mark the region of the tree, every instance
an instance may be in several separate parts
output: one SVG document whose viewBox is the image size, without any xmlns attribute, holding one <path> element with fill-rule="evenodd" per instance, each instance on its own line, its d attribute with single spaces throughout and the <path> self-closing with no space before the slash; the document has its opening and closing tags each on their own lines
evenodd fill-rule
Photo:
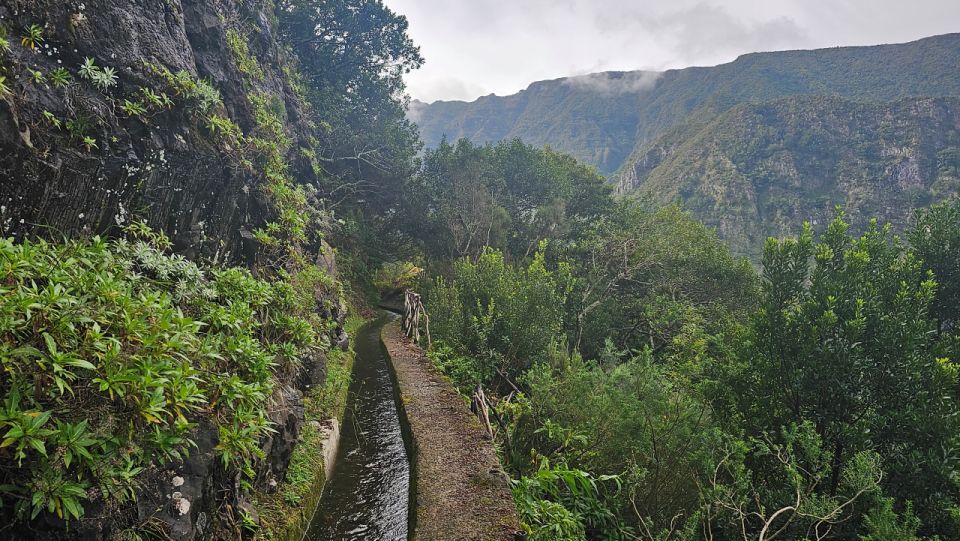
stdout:
<svg viewBox="0 0 960 541">
<path fill-rule="evenodd" d="M 936 283 L 923 271 L 919 260 L 874 221 L 860 238 L 852 238 L 840 212 L 817 244 L 808 225 L 798 239 L 769 240 L 764 251 L 762 302 L 753 322 L 745 369 L 734 376 L 735 393 L 742 397 L 740 412 L 749 430 L 757 435 L 768 428 L 809 421 L 831 456 L 829 481 L 820 488 L 821 494 L 835 495 L 853 456 L 870 449 L 881 455 L 887 476 L 884 485 L 901 502 L 912 499 L 925 523 L 942 528 L 950 509 L 960 493 L 954 479 L 957 463 L 956 420 L 957 406 L 946 390 L 950 380 L 933 355 L 935 325 L 928 310 L 936 292 Z"/>
<path fill-rule="evenodd" d="M 335 204 L 361 205 L 368 209 L 367 217 L 383 220 L 395 213 L 402 183 L 412 172 L 413 159 L 420 146 L 417 128 L 406 119 L 403 76 L 422 65 L 423 59 L 407 33 L 408 25 L 406 18 L 393 12 L 379 0 L 280 0 L 276 11 L 283 40 L 296 54 L 304 79 L 302 89 L 313 107 L 316 129 L 313 148 L 304 149 L 304 155 L 312 160 L 323 194 Z"/>
<path fill-rule="evenodd" d="M 512 261 L 530 259 L 543 239 L 566 241 L 577 236 L 586 225 L 608 211 L 612 204 L 610 189 L 596 171 L 548 148 L 538 149 L 515 140 L 480 147 L 464 139 L 452 146 L 444 141 L 438 148 L 426 151 L 419 173 L 407 187 L 406 213 L 411 221 L 406 230 L 421 242 L 429 258 L 436 260 L 468 256 L 475 259 L 487 246 L 502 250 Z"/>
<path fill-rule="evenodd" d="M 755 303 L 757 288 L 755 272 L 746 260 L 735 258 L 715 234 L 676 206 L 650 211 L 631 201 L 619 204 L 604 217 L 587 225 L 579 241 L 561 255 L 574 263 L 578 280 L 570 301 L 571 342 L 587 357 L 595 356 L 603 346 L 605 338 L 611 338 L 621 347 L 633 349 L 649 347 L 657 354 L 669 348 L 685 325 L 696 323 L 708 331 L 714 332 L 729 320 L 732 312 L 746 313 Z"/>
<path fill-rule="evenodd" d="M 938 285 L 930 313 L 937 323 L 938 332 L 955 331 L 960 320 L 960 198 L 951 202 L 943 203 L 924 210 L 917 211 L 914 223 L 908 234 L 912 250 L 922 263 L 923 269 L 932 272 Z"/>
</svg>

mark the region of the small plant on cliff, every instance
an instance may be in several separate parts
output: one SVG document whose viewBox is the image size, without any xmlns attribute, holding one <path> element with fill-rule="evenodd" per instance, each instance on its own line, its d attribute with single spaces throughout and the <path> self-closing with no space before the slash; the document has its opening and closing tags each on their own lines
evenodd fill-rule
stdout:
<svg viewBox="0 0 960 541">
<path fill-rule="evenodd" d="M 48 81 L 56 88 L 63 88 L 69 85 L 72 81 L 72 77 L 69 72 L 69 71 L 62 67 L 52 70 L 48 75 Z"/>
<path fill-rule="evenodd" d="M 241 72 L 257 80 L 262 80 L 264 77 L 264 73 L 256 59 L 250 53 L 246 38 L 238 31 L 232 29 L 227 31 L 226 35 L 227 43 Z"/>
<path fill-rule="evenodd" d="M 28 69 L 29 74 L 32 81 L 36 84 L 40 85 L 46 83 L 46 78 L 40 70 L 36 70 Z"/>
<path fill-rule="evenodd" d="M 78 72 L 81 78 L 92 81 L 96 73 L 98 73 L 100 69 L 95 63 L 95 59 L 90 57 L 86 57 L 80 67 Z"/>
<path fill-rule="evenodd" d="M 0 53 L 8 53 L 10 50 L 10 42 L 7 33 L 6 28 L 0 25 Z"/>
<path fill-rule="evenodd" d="M 83 114 L 79 114 L 75 117 L 66 121 L 66 130 L 70 133 L 71 137 L 78 141 L 82 141 L 87 134 L 93 127 L 89 118 L 89 117 Z"/>
<path fill-rule="evenodd" d="M 140 117 L 146 114 L 147 110 L 141 103 L 135 102 L 125 99 L 123 103 L 120 108 L 127 116 L 132 117 Z"/>
<path fill-rule="evenodd" d="M 12 91 L 6 83 L 6 76 L 0 76 L 0 97 L 11 95 Z"/>
<path fill-rule="evenodd" d="M 161 108 L 165 108 L 169 109 L 173 106 L 173 102 L 165 92 L 157 93 L 150 88 L 146 87 L 140 87 L 141 97 L 142 102 L 149 107 Z"/>
<path fill-rule="evenodd" d="M 213 135 L 220 137 L 223 140 L 230 142 L 238 142 L 243 138 L 243 134 L 241 128 L 229 118 L 225 116 L 217 114 L 212 114 L 207 119 L 207 127 Z"/>
<path fill-rule="evenodd" d="M 49 111 L 44 110 L 42 113 L 43 118 L 52 126 L 57 129 L 61 129 L 62 123 L 58 117 L 54 114 Z"/>
<path fill-rule="evenodd" d="M 93 83 L 102 91 L 105 91 L 114 86 L 116 86 L 118 79 L 115 69 L 111 67 L 104 67 L 93 74 L 92 79 Z"/>
<path fill-rule="evenodd" d="M 98 146 L 95 138 L 88 136 L 84 136 L 82 140 L 82 144 L 88 153 L 94 149 L 98 148 Z"/>
<path fill-rule="evenodd" d="M 176 73 L 171 72 L 167 67 L 150 63 L 145 61 L 144 66 L 152 72 L 163 77 L 176 94 L 192 101 L 198 113 L 205 114 L 223 104 L 219 91 L 208 82 L 195 77 L 185 70 L 181 70 Z"/>
<path fill-rule="evenodd" d="M 115 68 L 109 67 L 100 67 L 96 65 L 94 58 L 86 57 L 80 67 L 78 72 L 81 78 L 90 81 L 102 91 L 106 91 L 110 88 L 117 85 L 118 79 Z"/>
<path fill-rule="evenodd" d="M 21 40 L 21 44 L 25 47 L 35 50 L 39 44 L 44 41 L 43 34 L 43 27 L 37 24 L 33 24 L 26 28 Z"/>
</svg>

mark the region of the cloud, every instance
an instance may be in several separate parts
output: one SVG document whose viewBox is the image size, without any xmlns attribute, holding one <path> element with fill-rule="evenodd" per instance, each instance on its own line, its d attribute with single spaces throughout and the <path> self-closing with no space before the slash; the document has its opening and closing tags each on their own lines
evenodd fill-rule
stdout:
<svg viewBox="0 0 960 541">
<path fill-rule="evenodd" d="M 408 17 L 411 36 L 420 47 L 428 63 L 407 77 L 410 93 L 421 100 L 450 99 L 470 100 L 492 92 L 502 95 L 514 93 L 537 81 L 593 72 L 648 70 L 659 71 L 696 65 L 705 66 L 728 62 L 747 52 L 901 42 L 955 30 L 960 16 L 960 2 L 953 0 L 773 0 L 602 0 L 384 0 L 392 9 Z M 603 83 L 607 81 L 589 80 L 580 82 Z"/>
<path fill-rule="evenodd" d="M 412 100 L 407 104 L 406 116 L 411 122 L 418 123 L 424 111 L 427 107 L 427 104 L 418 100 Z"/>
<path fill-rule="evenodd" d="M 719 61 L 723 57 L 756 51 L 809 46 L 812 42 L 806 32 L 790 17 L 784 16 L 758 21 L 750 21 L 734 17 L 725 8 L 701 3 L 688 9 L 676 12 L 661 18 L 657 22 L 657 31 L 682 60 L 690 62 Z"/>
<path fill-rule="evenodd" d="M 489 93 L 485 88 L 479 85 L 456 78 L 426 73 L 426 77 L 414 79 L 407 78 L 408 85 L 411 95 L 424 101 L 443 100 L 471 100 L 477 97 Z"/>
<path fill-rule="evenodd" d="M 662 75 L 660 72 L 648 71 L 634 71 L 630 72 L 604 72 L 575 76 L 564 79 L 563 83 L 577 89 L 611 95 L 615 95 L 631 93 L 639 93 L 653 87 Z"/>
</svg>

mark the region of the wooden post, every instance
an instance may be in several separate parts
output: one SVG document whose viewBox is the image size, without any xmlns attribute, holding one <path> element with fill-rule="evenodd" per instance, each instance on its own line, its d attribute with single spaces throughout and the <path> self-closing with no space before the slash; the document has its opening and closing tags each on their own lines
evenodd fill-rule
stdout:
<svg viewBox="0 0 960 541">
<path fill-rule="evenodd" d="M 407 337 L 411 339 L 414 343 L 420 344 L 420 320 L 422 315 L 425 323 L 425 333 L 427 340 L 428 348 L 432 347 L 432 341 L 429 329 L 429 317 L 422 302 L 422 296 L 408 289 L 404 294 L 403 329 Z"/>
</svg>

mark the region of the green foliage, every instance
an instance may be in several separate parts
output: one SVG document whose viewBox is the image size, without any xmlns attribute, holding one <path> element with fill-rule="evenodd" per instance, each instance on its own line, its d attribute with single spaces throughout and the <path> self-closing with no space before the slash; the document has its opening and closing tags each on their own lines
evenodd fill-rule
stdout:
<svg viewBox="0 0 960 541">
<path fill-rule="evenodd" d="M 653 363 L 648 354 L 631 357 L 614 349 L 612 342 L 597 362 L 582 361 L 579 356 L 555 351 L 550 362 L 528 371 L 524 380 L 530 407 L 511 413 L 510 462 L 525 472 L 531 467 L 523 455 L 529 449 L 535 449 L 537 454 L 559 460 L 591 472 L 619 476 L 625 487 L 614 510 L 621 516 L 645 520 L 650 528 L 667 528 L 679 512 L 688 517 L 698 509 L 699 464 L 712 452 L 716 430 L 710 421 L 708 406 L 691 391 L 689 383 L 664 367 Z"/>
<path fill-rule="evenodd" d="M 147 111 L 145 107 L 142 104 L 125 99 L 120 107 L 121 109 L 127 116 L 132 117 L 136 116 L 137 117 L 143 116 Z"/>
<path fill-rule="evenodd" d="M 221 436 L 217 451 L 224 467 L 252 474 L 252 463 L 262 455 L 258 441 L 271 430 L 265 408 L 278 370 L 290 370 L 304 353 L 322 343 L 315 332 L 326 329 L 313 310 L 318 289 L 333 283 L 322 275 L 272 282 L 256 279 L 247 270 L 236 268 L 204 270 L 180 257 L 165 254 L 158 246 L 169 246 L 167 238 L 137 222 L 129 231 L 134 240 L 50 243 L 0 240 L 0 362 L 6 377 L 0 384 L 2 395 L 0 456 L 8 457 L 0 466 L 0 490 L 4 504 L 13 504 L 20 515 L 36 517 L 44 508 L 67 520 L 81 517 L 85 501 L 94 496 L 122 502 L 133 497 L 138 475 L 146 466 L 182 458 L 192 446 L 191 431 L 202 418 L 215 422 Z"/>
<path fill-rule="evenodd" d="M 221 108 L 223 104 L 222 98 L 218 90 L 207 81 L 193 77 L 189 72 L 183 70 L 173 73 L 167 67 L 144 62 L 144 66 L 153 73 L 160 76 L 165 81 L 175 94 L 187 100 L 194 111 L 200 118 L 216 109 Z M 144 93 L 145 97 L 150 100 L 151 95 Z M 164 105 L 170 107 L 164 99 Z"/>
<path fill-rule="evenodd" d="M 938 331 L 943 332 L 949 327 L 956 328 L 960 317 L 960 199 L 950 202 L 946 202 L 923 211 L 918 211 L 913 225 L 908 234 L 913 252 L 920 260 L 924 270 L 932 271 L 937 287 L 930 315 L 936 320 Z"/>
<path fill-rule="evenodd" d="M 90 57 L 86 57 L 80 67 L 78 73 L 81 78 L 89 81 L 104 92 L 117 85 L 118 81 L 118 77 L 114 68 L 108 66 L 104 67 L 97 66 L 94 59 Z"/>
<path fill-rule="evenodd" d="M 0 54 L 4 54 L 9 53 L 11 49 L 8 32 L 5 26 L 0 26 Z"/>
<path fill-rule="evenodd" d="M 868 534 L 859 536 L 859 541 L 920 541 L 917 532 L 920 527 L 920 521 L 913 513 L 912 506 L 908 503 L 901 517 L 893 509 L 894 500 L 890 498 L 881 498 L 873 509 L 865 516 L 864 521 Z"/>
<path fill-rule="evenodd" d="M 385 263 L 378 269 L 373 284 L 381 291 L 398 291 L 414 287 L 417 280 L 424 270 L 413 263 L 406 261 L 401 261 L 397 262 L 389 262 Z"/>
<path fill-rule="evenodd" d="M 100 67 L 96 66 L 95 59 L 90 57 L 85 57 L 85 58 L 78 71 L 81 78 L 88 80 L 93 80 L 95 75 L 99 71 Z"/>
<path fill-rule="evenodd" d="M 158 109 L 163 108 L 170 109 L 173 105 L 173 101 L 168 97 L 166 93 L 162 92 L 158 94 L 152 89 L 148 87 L 140 87 L 141 101 L 145 106 Z"/>
<path fill-rule="evenodd" d="M 708 461 L 710 473 L 701 492 L 702 510 L 697 518 L 703 522 L 703 529 L 721 538 L 763 539 L 767 540 L 782 539 L 851 538 L 851 533 L 843 531 L 853 518 L 858 517 L 865 502 L 879 494 L 879 482 L 883 474 L 879 466 L 880 458 L 875 452 L 865 451 L 855 454 L 832 492 L 820 489 L 831 480 L 831 451 L 824 447 L 811 422 L 784 427 L 775 444 L 768 435 L 745 442 L 726 435 L 717 446 L 715 459 Z"/>
<path fill-rule="evenodd" d="M 495 370 L 491 367 L 486 365 L 479 359 L 459 353 L 454 349 L 439 342 L 427 352 L 428 357 L 436 368 L 449 377 L 454 384 L 465 393 L 479 385 L 493 380 L 495 376 Z"/>
<path fill-rule="evenodd" d="M 56 88 L 65 88 L 72 82 L 72 75 L 63 67 L 52 70 L 48 75 L 48 81 Z"/>
<path fill-rule="evenodd" d="M 115 69 L 111 67 L 103 67 L 102 69 L 95 73 L 92 77 L 94 84 L 99 87 L 101 91 L 105 91 L 117 84 L 117 78 Z"/>
<path fill-rule="evenodd" d="M 494 250 L 486 250 L 475 263 L 465 259 L 456 262 L 453 280 L 449 283 L 440 277 L 425 293 L 431 312 L 431 328 L 443 341 L 477 359 L 479 373 L 492 375 L 500 371 L 514 378 L 543 357 L 562 330 L 563 307 L 572 279 L 565 264 L 555 271 L 546 269 L 543 251 L 538 252 L 527 267 L 516 268 L 506 263 L 502 254 Z"/>
<path fill-rule="evenodd" d="M 775 539 L 876 536 L 956 535 L 957 399 L 960 372 L 954 360 L 953 311 L 932 317 L 938 305 L 949 311 L 953 281 L 955 217 L 946 205 L 918 217 L 916 249 L 910 249 L 874 222 L 861 237 L 851 237 L 841 214 L 817 243 L 808 227 L 799 238 L 768 242 L 761 279 L 744 259 L 734 258 L 714 234 L 675 206 L 653 210 L 593 194 L 596 210 L 576 217 L 557 213 L 559 235 L 523 227 L 524 212 L 506 210 L 526 188 L 527 176 L 513 177 L 492 191 L 505 155 L 528 160 L 537 153 L 502 154 L 463 143 L 427 154 L 420 182 L 411 186 L 411 199 L 433 201 L 420 214 L 438 222 L 445 212 L 467 224 L 472 208 L 482 206 L 474 254 L 458 259 L 450 269 L 434 262 L 440 273 L 424 290 L 434 342 L 430 360 L 466 394 L 481 386 L 502 397 L 494 411 L 502 457 L 517 480 L 515 495 L 528 535 L 549 539 L 629 535 L 652 541 L 696 539 L 701 531 L 718 538 Z M 542 460 L 596 476 L 615 476 L 621 488 L 616 499 L 603 500 L 611 522 L 592 531 L 577 510 L 594 499 L 587 491 L 568 501 L 536 484 Z M 430 262 L 458 252 L 428 243 L 436 230 L 456 239 L 455 227 L 420 230 Z M 508 239 L 538 239 L 553 238 L 531 255 Z M 440 181 L 432 188 L 424 179 L 456 178 L 460 189 Z M 885 498 L 903 513 L 902 519 L 883 511 Z M 934 275 L 948 276 L 944 290 L 937 289 Z M 457 203 L 458 189 L 468 196 Z"/>
<path fill-rule="evenodd" d="M 614 498 L 619 488 L 619 480 L 612 476 L 595 477 L 587 472 L 558 465 L 551 466 L 545 459 L 536 473 L 513 482 L 513 493 L 523 527 L 529 539 L 536 541 L 578 541 L 586 538 L 587 531 L 594 535 L 601 534 L 603 539 L 622 539 L 615 514 L 608 508 L 608 499 Z"/>
<path fill-rule="evenodd" d="M 437 149 L 427 151 L 418 175 L 405 189 L 407 193 L 405 211 L 416 224 L 410 224 L 430 259 L 476 257 L 487 245 L 502 250 L 512 261 L 528 257 L 535 252 L 540 240 L 575 238 L 581 225 L 598 217 L 610 208 L 609 188 L 595 171 L 549 149 L 536 149 L 516 140 L 478 147 L 462 139 L 454 146 L 444 143 Z"/>
<path fill-rule="evenodd" d="M 630 203 L 616 205 L 604 218 L 586 226 L 579 242 L 560 253 L 575 264 L 575 273 L 579 278 L 570 299 L 568 333 L 576 347 L 589 358 L 598 355 L 606 338 L 612 338 L 617 345 L 626 349 L 650 348 L 659 356 L 672 358 L 673 362 L 699 364 L 704 358 L 718 355 L 715 336 L 731 328 L 732 315 L 742 317 L 755 305 L 758 288 L 756 273 L 746 260 L 734 257 L 714 233 L 674 205 L 651 211 Z"/>
<path fill-rule="evenodd" d="M 6 76 L 0 76 L 0 97 L 3 97 L 12 95 L 12 91 L 9 86 L 6 82 Z"/>
<path fill-rule="evenodd" d="M 35 50 L 39 44 L 43 43 L 44 39 L 43 35 L 44 31 L 43 25 L 32 24 L 24 30 L 24 32 L 21 38 L 21 45 L 32 50 Z"/>
<path fill-rule="evenodd" d="M 307 146 L 305 163 L 311 164 L 320 194 L 339 206 L 338 213 L 349 216 L 353 210 L 381 242 L 394 234 L 402 187 L 412 170 L 419 143 L 416 127 L 406 119 L 403 76 L 421 65 L 423 60 L 407 33 L 407 20 L 379 1 L 359 0 L 281 0 L 276 3 L 279 27 L 279 40 L 290 47 L 295 55 L 305 88 L 303 93 L 310 106 L 315 131 Z M 376 251 L 376 247 L 364 246 L 363 250 Z M 341 244 L 355 241 L 347 237 Z"/>
<path fill-rule="evenodd" d="M 73 139 L 79 142 L 84 140 L 89 132 L 93 127 L 90 118 L 82 114 L 79 114 L 78 116 L 68 119 L 65 124 L 67 130 Z"/>
<path fill-rule="evenodd" d="M 731 375 L 733 391 L 741 400 L 740 410 L 749 429 L 756 434 L 765 427 L 812 421 L 825 448 L 832 452 L 831 477 L 824 490 L 834 492 L 856 454 L 875 450 L 883 460 L 882 467 L 887 474 L 884 485 L 899 498 L 913 500 L 924 522 L 947 534 L 950 507 L 960 494 L 956 480 L 957 404 L 947 391 L 955 382 L 945 376 L 935 360 L 934 326 L 928 310 L 937 287 L 916 256 L 875 223 L 858 239 L 848 235 L 842 212 L 830 225 L 820 242 L 816 243 L 808 226 L 797 240 L 769 241 L 765 251 L 763 301 L 755 318 L 745 367 Z"/>
<path fill-rule="evenodd" d="M 256 59 L 251 55 L 246 38 L 239 32 L 233 29 L 226 31 L 226 39 L 232 53 L 240 71 L 256 80 L 262 80 L 264 76 L 263 71 Z"/>
<path fill-rule="evenodd" d="M 211 114 L 207 119 L 207 128 L 211 133 L 225 141 L 236 143 L 242 139 L 243 135 L 241 128 L 236 123 L 226 116 L 218 114 Z"/>
</svg>

